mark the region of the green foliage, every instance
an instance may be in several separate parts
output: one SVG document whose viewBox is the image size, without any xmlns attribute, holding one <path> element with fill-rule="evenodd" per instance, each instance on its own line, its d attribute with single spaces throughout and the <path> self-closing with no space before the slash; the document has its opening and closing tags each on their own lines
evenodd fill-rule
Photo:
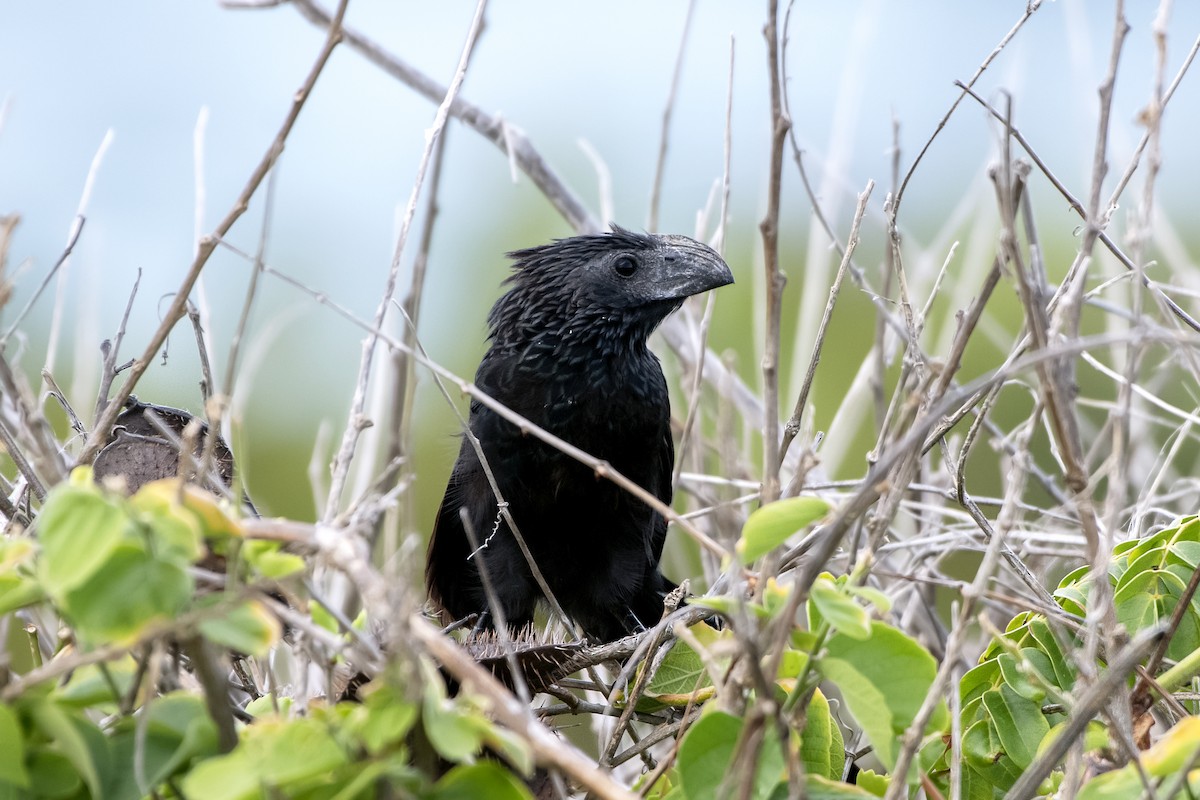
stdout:
<svg viewBox="0 0 1200 800">
<path fill-rule="evenodd" d="M 994 639 L 981 657 L 980 663 L 964 676 L 959 687 L 962 709 L 964 780 L 973 787 L 970 797 L 1002 796 L 1059 731 L 1073 703 L 1078 671 L 1073 660 L 1082 638 L 1064 625 L 1053 623 L 1040 614 L 1022 613 L 1013 618 L 1002 636 Z M 1192 515 L 1143 540 L 1126 542 L 1115 548 L 1107 577 L 1112 587 L 1117 618 L 1131 632 L 1164 625 L 1172 615 L 1192 572 L 1200 565 L 1200 520 Z M 1092 578 L 1088 568 L 1080 568 L 1064 577 L 1053 595 L 1066 612 L 1084 617 L 1092 589 Z M 1200 648 L 1200 602 L 1193 598 L 1169 647 L 1168 658 L 1182 659 Z M 1084 740 L 1088 752 L 1102 751 L 1110 746 L 1109 737 L 1100 721 L 1089 724 Z M 949 771 L 946 751 L 930 767 L 943 780 Z M 1183 727 L 1176 737 L 1177 742 L 1191 736 L 1190 745 L 1200 746 L 1196 728 Z M 1042 787 L 1048 792 L 1062 777 L 1055 772 Z M 1101 785 L 1118 780 L 1107 777 Z M 1096 793 L 1095 797 L 1120 796 Z"/>
<path fill-rule="evenodd" d="M 820 673 L 839 688 L 851 713 L 862 727 L 881 762 L 890 769 L 894 766 L 900 738 L 913 722 L 935 678 L 937 666 L 932 656 L 913 639 L 900 631 L 879 621 L 871 621 L 869 637 L 860 638 L 837 631 L 827 640 L 826 653 L 817 661 Z M 933 730 L 942 730 L 948 721 L 944 703 L 940 703 L 930 723 Z"/>
<path fill-rule="evenodd" d="M 899 739 L 912 724 L 934 681 L 938 666 L 931 655 L 909 636 L 873 616 L 891 609 L 887 597 L 846 577 L 820 575 L 805 602 L 808 630 L 795 626 L 786 649 L 778 657 L 779 669 L 774 678 L 785 713 L 803 703 L 803 714 L 786 713 L 788 740 L 781 743 L 778 726 L 771 720 L 759 720 L 749 729 L 745 718 L 709 707 L 723 699 L 717 696 L 682 740 L 676 769 L 664 776 L 659 796 L 694 800 L 727 796 L 741 785 L 749 785 L 752 798 L 786 797 L 789 777 L 788 759 L 802 763 L 807 797 L 876 797 L 866 789 L 840 783 L 846 758 L 838 720 L 818 684 L 834 685 L 883 763 L 894 766 Z M 828 511 L 813 504 L 785 501 L 764 507 L 750 517 L 739 544 L 739 558 L 748 563 Z M 748 603 L 749 618 L 764 626 L 775 624 L 789 608 L 792 589 L 768 580 L 758 602 Z M 699 687 L 708 683 L 695 672 L 717 662 L 717 653 L 737 640 L 733 631 L 707 633 L 707 657 L 685 650 L 683 680 Z M 737 619 L 739 598 L 725 597 L 698 600 Z M 927 727 L 938 732 L 947 726 L 945 703 L 939 702 Z M 877 791 L 885 789 L 888 778 L 876 775 L 870 782 Z M 758 755 L 751 774 L 746 759 L 750 751 Z M 915 783 L 915 769 L 907 779 Z"/>
<path fill-rule="evenodd" d="M 771 798 L 787 782 L 779 754 L 793 751 L 805 764 L 807 797 L 882 796 L 893 777 L 863 772 L 856 788 L 840 784 L 842 746 L 836 718 L 816 685 L 823 682 L 836 690 L 883 766 L 893 769 L 906 734 L 934 682 L 938 664 L 916 641 L 878 618 L 891 608 L 886 597 L 846 576 L 819 576 L 802 606 L 808 629 L 795 628 L 775 679 L 781 692 L 787 693 L 784 709 L 800 698 L 808 698 L 803 733 L 791 727 L 791 751 L 780 745 L 774 726 L 763 728 L 753 778 L 747 778 L 742 754 L 746 744 L 745 719 L 709 708 L 683 740 L 676 769 L 663 777 L 661 797 L 715 798 L 740 781 L 751 781 L 753 797 Z M 1038 614 L 1024 613 L 1014 617 L 1001 637 L 995 638 L 958 686 L 962 707 L 963 797 L 1001 798 L 1060 732 L 1076 696 L 1078 635 Z M 1200 566 L 1200 520 L 1190 516 L 1144 540 L 1117 547 L 1109 572 L 1118 618 L 1131 632 L 1167 623 L 1193 571 Z M 949 719 L 945 703 L 939 701 L 929 720 L 918 757 L 902 780 L 913 786 L 923 772 L 949 795 Z M 1200 748 L 1200 718 L 1188 718 L 1142 758 L 1146 774 L 1156 778 L 1174 775 Z M 1133 796 L 1142 785 L 1136 769 L 1127 766 L 1089 782 L 1080 796 L 1094 799 Z M 778 516 L 764 513 L 752 540 L 743 532 L 739 555 L 746 564 L 796 530 L 762 524 L 786 516 L 782 508 Z M 768 580 L 757 602 L 745 604 L 751 618 L 764 626 L 775 621 L 789 605 L 790 590 Z M 1066 612 L 1083 616 L 1091 590 L 1091 577 L 1086 567 L 1064 577 L 1055 595 Z M 1175 660 L 1193 656 L 1200 645 L 1200 601 L 1193 599 L 1168 652 Z M 1094 720 L 1082 736 L 1088 752 L 1111 747 L 1104 725 Z M 727 597 L 700 601 L 735 618 L 740 600 Z M 1040 789 L 1050 793 L 1061 783 L 1061 772 L 1052 772 Z M 706 662 L 697 654 L 688 662 L 694 672 Z M 717 642 L 733 639 L 727 634 L 706 643 L 716 651 Z"/>
<path fill-rule="evenodd" d="M 529 743 L 494 722 L 487 703 L 466 689 L 451 695 L 431 662 L 418 660 L 419 686 L 386 677 L 360 691 L 361 703 L 309 704 L 302 715 L 289 699 L 262 698 L 246 706 L 256 722 L 238 727 L 236 746 L 226 753 L 204 697 L 185 690 L 154 697 L 140 682 L 145 671 L 127 651 L 168 636 L 201 636 L 217 647 L 259 657 L 269 654 L 282 637 L 279 622 L 250 592 L 197 593 L 189 569 L 213 551 L 227 555 L 232 586 L 294 576 L 304 563 L 272 542 L 246 541 L 238 521 L 212 497 L 169 480 L 149 485 L 131 499 L 109 494 L 84 471 L 51 493 L 37 521 L 38 538 L 0 541 L 0 612 L 37 605 L 67 620 L 81 649 L 125 644 L 109 658 L 50 675 L 64 680 L 31 683 L 0 708 L 0 797 L 139 798 L 171 786 L 188 798 L 371 797 L 384 785 L 413 796 L 527 798 L 534 765 Z M 696 602 L 723 611 L 734 622 L 787 633 L 781 652 L 761 654 L 778 716 L 738 713 L 759 707 L 756 691 L 738 701 L 721 690 L 735 661 L 740 631 L 697 624 L 673 643 L 635 700 L 640 713 L 699 708 L 699 716 L 682 737 L 675 762 L 644 789 L 647 797 L 704 800 L 747 789 L 751 798 L 784 798 L 795 773 L 803 773 L 806 796 L 820 799 L 879 797 L 898 779 L 914 793 L 923 777 L 948 793 L 949 721 L 945 703 L 938 698 L 915 742 L 920 747 L 903 776 L 861 771 L 854 786 L 842 782 L 845 764 L 842 724 L 853 722 L 886 770 L 893 770 L 936 680 L 937 662 L 918 642 L 886 621 L 892 603 L 856 575 L 819 575 L 802 602 L 793 601 L 793 588 L 767 579 L 756 599 L 710 597 Z M 1040 615 L 1025 612 L 1013 618 L 957 686 L 962 706 L 962 795 L 973 800 L 1001 797 L 1060 734 L 1076 696 L 1078 634 Z M 1118 618 L 1131 630 L 1163 624 L 1174 612 L 1187 578 L 1200 564 L 1200 522 L 1192 516 L 1147 539 L 1118 547 L 1109 572 Z M 828 511 L 823 504 L 789 502 L 752 517 L 740 542 L 739 559 L 752 562 Z M 1200 718 L 1186 718 L 1141 759 L 1145 776 L 1170 780 L 1200 751 Z M 1138 771 L 1124 766 L 1087 782 L 1079 796 L 1092 800 L 1127 796 L 1142 784 Z M 1064 577 L 1055 594 L 1066 613 L 1083 614 L 1093 585 L 1087 570 Z M 1200 641 L 1200 603 L 1191 602 L 1170 653 L 1191 658 Z M 1082 738 L 1089 753 L 1111 748 L 1105 725 L 1093 720 Z M 347 635 L 334 617 L 313 606 L 314 625 L 331 636 Z M 446 765 L 436 772 L 419 766 L 424 752 Z M 1040 789 L 1054 791 L 1063 777 L 1054 771 Z"/>
</svg>

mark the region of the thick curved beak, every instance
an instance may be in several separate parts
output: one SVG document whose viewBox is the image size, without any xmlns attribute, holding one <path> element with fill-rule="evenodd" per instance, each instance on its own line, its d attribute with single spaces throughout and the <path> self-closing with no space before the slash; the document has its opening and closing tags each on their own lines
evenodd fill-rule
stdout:
<svg viewBox="0 0 1200 800">
<path fill-rule="evenodd" d="M 661 235 L 665 273 L 656 284 L 656 292 L 662 300 L 679 300 L 716 288 L 734 283 L 733 275 L 728 265 L 713 249 L 702 243 L 681 235 Z"/>
</svg>

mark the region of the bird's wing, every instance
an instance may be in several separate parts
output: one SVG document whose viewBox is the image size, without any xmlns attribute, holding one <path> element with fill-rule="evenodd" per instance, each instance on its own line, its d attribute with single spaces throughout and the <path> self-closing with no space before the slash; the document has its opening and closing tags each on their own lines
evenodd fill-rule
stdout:
<svg viewBox="0 0 1200 800">
<path fill-rule="evenodd" d="M 675 452 L 669 422 L 658 445 L 657 459 L 659 463 L 659 471 L 657 485 L 654 489 L 655 494 L 664 504 L 671 505 L 673 492 L 672 482 Z M 667 533 L 667 520 L 655 511 L 653 525 L 651 526 L 649 543 L 653 564 L 656 568 L 661 558 Z"/>
<path fill-rule="evenodd" d="M 460 515 L 466 484 L 470 481 L 475 454 L 469 442 L 464 439 L 459 456 L 452 470 L 443 499 L 436 516 L 427 552 L 426 581 L 431 601 L 449 615 L 452 621 L 464 607 L 465 601 L 457 578 L 461 573 L 470 551 Z"/>
</svg>

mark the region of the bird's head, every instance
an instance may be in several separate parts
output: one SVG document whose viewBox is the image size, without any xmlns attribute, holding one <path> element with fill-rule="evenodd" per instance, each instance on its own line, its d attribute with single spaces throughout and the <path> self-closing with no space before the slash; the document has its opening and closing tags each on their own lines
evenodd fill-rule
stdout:
<svg viewBox="0 0 1200 800">
<path fill-rule="evenodd" d="M 509 253 L 515 262 L 507 293 L 494 306 L 488 319 L 494 343 L 504 345 L 531 341 L 546 335 L 572 337 L 621 331 L 622 337 L 642 341 L 687 297 L 734 282 L 728 266 L 712 248 L 685 236 L 640 234 L 613 225 L 611 232 L 560 239 L 546 245 Z"/>
</svg>

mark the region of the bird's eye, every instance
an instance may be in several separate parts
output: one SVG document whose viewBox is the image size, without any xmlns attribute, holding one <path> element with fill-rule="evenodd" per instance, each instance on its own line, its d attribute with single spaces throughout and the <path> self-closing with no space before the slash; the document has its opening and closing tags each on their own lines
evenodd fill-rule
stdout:
<svg viewBox="0 0 1200 800">
<path fill-rule="evenodd" d="M 638 270 L 638 262 L 631 256 L 627 255 L 623 255 L 617 259 L 614 265 L 614 269 L 617 274 L 623 278 L 629 278 Z"/>
</svg>

